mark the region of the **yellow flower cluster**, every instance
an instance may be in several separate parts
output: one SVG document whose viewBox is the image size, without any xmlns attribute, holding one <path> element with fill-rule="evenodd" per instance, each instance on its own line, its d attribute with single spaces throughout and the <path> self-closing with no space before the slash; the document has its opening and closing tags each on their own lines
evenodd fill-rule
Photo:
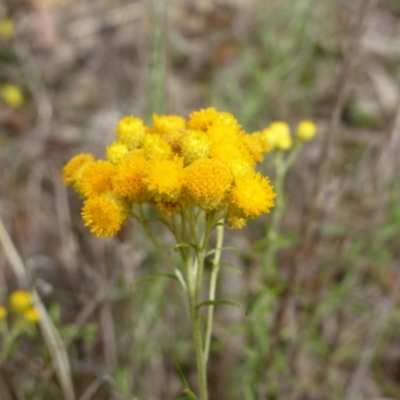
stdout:
<svg viewBox="0 0 400 400">
<path fill-rule="evenodd" d="M 290 128 L 288 124 L 282 121 L 275 121 L 262 131 L 261 132 L 262 135 L 267 138 L 267 140 L 272 150 L 288 151 L 293 145 L 292 137 L 290 132 Z M 311 121 L 306 120 L 300 122 L 297 127 L 295 132 L 296 136 L 299 140 L 303 142 L 307 142 L 313 139 L 317 132 L 317 128 L 315 124 Z"/>
<path fill-rule="evenodd" d="M 153 115 L 153 127 L 145 126 L 142 120 L 133 116 L 124 117 L 116 124 L 115 141 L 107 147 L 105 160 L 96 160 L 92 154 L 79 154 L 71 159 L 63 168 L 63 183 L 71 186 L 85 199 L 82 212 L 83 221 L 95 235 L 108 237 L 116 234 L 125 220 L 129 218 L 133 205 L 146 203 L 152 205 L 163 215 L 171 216 L 190 207 L 202 209 L 207 212 L 220 211 L 222 216 L 227 216 L 231 226 L 235 228 L 242 227 L 248 219 L 270 211 L 274 204 L 275 193 L 268 179 L 255 170 L 256 163 L 262 161 L 265 153 L 271 149 L 267 136 L 262 132 L 248 134 L 243 130 L 234 116 L 226 112 L 220 112 L 213 108 L 206 108 L 192 113 L 187 120 L 176 115 Z"/>
<path fill-rule="evenodd" d="M 39 321 L 40 315 L 37 309 L 33 306 L 33 302 L 31 297 L 29 293 L 25 291 L 21 290 L 15 290 L 9 297 L 9 304 L 11 311 L 24 321 L 30 323 L 35 323 Z M 6 307 L 0 305 L 0 321 L 6 319 L 8 313 Z"/>
</svg>

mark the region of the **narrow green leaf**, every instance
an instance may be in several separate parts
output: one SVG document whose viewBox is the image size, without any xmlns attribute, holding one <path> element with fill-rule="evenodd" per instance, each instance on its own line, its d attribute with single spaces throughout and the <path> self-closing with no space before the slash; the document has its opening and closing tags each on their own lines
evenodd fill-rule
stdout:
<svg viewBox="0 0 400 400">
<path fill-rule="evenodd" d="M 243 275 L 243 272 L 241 268 L 234 264 L 226 262 L 218 263 L 218 265 L 221 267 L 225 267 L 225 266 L 233 269 L 238 273 L 241 275 Z M 216 263 L 215 264 L 214 260 L 210 260 L 211 264 L 215 265 Z"/>
<path fill-rule="evenodd" d="M 176 369 L 180 380 L 182 384 L 184 396 L 182 396 L 175 400 L 198 400 L 197 396 L 192 392 L 185 377 L 181 368 L 179 365 L 176 365 Z"/>
<path fill-rule="evenodd" d="M 217 248 L 209 251 L 207 252 L 206 256 L 209 256 L 217 252 L 218 251 L 223 251 L 230 250 L 238 253 L 238 249 L 234 247 L 230 246 L 226 246 L 226 247 Z"/>
<path fill-rule="evenodd" d="M 237 308 L 238 308 L 244 312 L 244 314 L 247 314 L 245 307 L 238 303 L 232 301 L 224 300 L 209 300 L 202 302 L 196 306 L 196 310 L 198 310 L 203 306 L 207 306 L 226 305 L 233 306 Z"/>
<path fill-rule="evenodd" d="M 197 251 L 199 250 L 198 246 L 192 243 L 182 242 L 180 243 L 178 243 L 172 247 L 172 250 L 175 251 L 179 251 L 180 248 L 192 248 L 196 250 Z"/>
</svg>

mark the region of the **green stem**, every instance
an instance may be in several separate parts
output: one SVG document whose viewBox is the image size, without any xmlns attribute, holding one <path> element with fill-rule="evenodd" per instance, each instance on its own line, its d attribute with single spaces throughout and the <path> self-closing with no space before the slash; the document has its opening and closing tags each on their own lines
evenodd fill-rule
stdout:
<svg viewBox="0 0 400 400">
<path fill-rule="evenodd" d="M 205 258 L 206 254 L 208 241 L 212 228 L 212 221 L 206 217 L 206 221 L 201 240 L 197 235 L 193 238 L 193 242 L 196 244 L 196 255 L 192 260 L 191 265 L 188 265 L 188 278 L 192 281 L 188 283 L 188 290 L 192 321 L 192 326 L 196 357 L 199 392 L 199 400 L 208 400 L 207 375 L 206 361 L 203 346 L 203 339 L 201 323 L 201 316 L 198 307 L 200 300 L 200 296 Z M 191 275 L 194 271 L 195 276 Z M 196 227 L 191 227 L 195 230 Z"/>
<path fill-rule="evenodd" d="M 210 278 L 209 297 L 211 301 L 215 300 L 215 296 L 217 284 L 218 275 L 220 268 L 220 260 L 222 249 L 224 231 L 223 218 L 217 226 L 217 239 L 213 262 L 212 270 Z M 208 308 L 207 322 L 206 329 L 204 351 L 205 364 L 207 365 L 209 357 L 210 348 L 214 314 L 214 306 L 210 305 Z"/>
</svg>

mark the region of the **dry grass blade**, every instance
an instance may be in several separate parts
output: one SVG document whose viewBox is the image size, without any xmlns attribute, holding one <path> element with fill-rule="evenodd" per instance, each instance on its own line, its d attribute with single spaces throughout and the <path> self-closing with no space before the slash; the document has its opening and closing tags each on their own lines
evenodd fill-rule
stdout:
<svg viewBox="0 0 400 400">
<path fill-rule="evenodd" d="M 46 345 L 50 353 L 54 368 L 60 382 L 64 395 L 65 400 L 75 400 L 75 396 L 71 376 L 69 362 L 65 346 L 60 336 L 40 298 L 36 290 L 34 288 L 31 292 L 35 305 L 39 312 L 41 317 L 39 322 Z M 2 244 L 7 258 L 21 286 L 25 286 L 27 282 L 27 276 L 24 264 L 1 220 L 0 221 L 0 241 Z"/>
</svg>

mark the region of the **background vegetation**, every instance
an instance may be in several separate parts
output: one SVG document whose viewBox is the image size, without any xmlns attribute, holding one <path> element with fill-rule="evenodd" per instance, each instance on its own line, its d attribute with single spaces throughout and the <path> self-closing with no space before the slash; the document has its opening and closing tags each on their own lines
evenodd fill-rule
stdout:
<svg viewBox="0 0 400 400">
<path fill-rule="evenodd" d="M 176 284 L 162 280 L 134 281 L 159 270 L 161 259 L 136 224 L 127 225 L 115 239 L 97 239 L 84 228 L 80 216 L 81 200 L 62 185 L 61 166 L 73 155 L 81 151 L 95 152 L 101 158 L 104 146 L 112 141 L 117 120 L 130 113 L 150 120 L 153 112 L 186 116 L 194 109 L 210 106 L 233 113 L 247 131 L 257 130 L 280 118 L 294 127 L 300 119 L 312 119 L 319 125 L 318 137 L 305 147 L 288 173 L 285 185 L 285 212 L 273 242 L 266 239 L 272 216 L 251 222 L 244 230 L 227 232 L 226 245 L 237 247 L 238 252 L 224 252 L 224 261 L 239 268 L 224 268 L 217 297 L 241 302 L 248 313 L 222 306 L 217 309 L 209 378 L 212 399 L 400 399 L 399 301 L 400 297 L 399 245 L 400 223 L 400 109 L 399 105 L 400 45 L 400 1 L 228 0 L 129 1 L 125 0 L 9 0 L 0 4 L 0 182 L 1 218 L 24 264 L 12 262 L 10 248 L 0 249 L 0 303 L 6 304 L 9 293 L 16 288 L 36 289 L 50 317 L 47 334 L 42 325 L 19 340 L 8 362 L 0 364 L 0 399 L 20 399 L 176 399 L 183 394 L 177 370 L 191 383 L 196 375 L 189 327 Z M 263 167 L 274 183 L 274 167 L 268 158 Z M 23 99 L 11 95 L 6 86 L 12 84 L 22 91 Z M 63 355 L 68 354 L 70 369 L 63 363 Z M 12 27 L 3 21 L 11 17 Z"/>
</svg>

